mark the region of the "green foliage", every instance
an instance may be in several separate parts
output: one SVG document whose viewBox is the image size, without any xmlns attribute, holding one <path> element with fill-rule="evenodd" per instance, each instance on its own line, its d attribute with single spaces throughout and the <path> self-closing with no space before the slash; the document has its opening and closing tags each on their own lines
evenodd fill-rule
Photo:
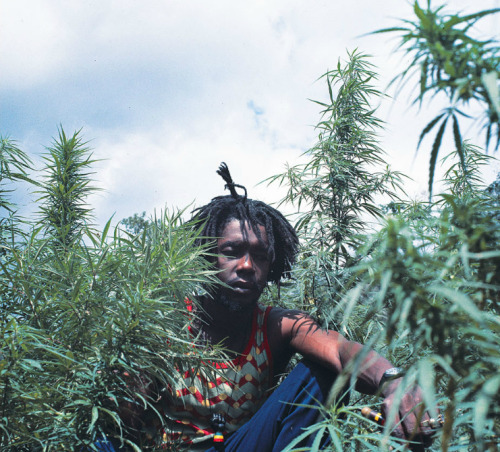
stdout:
<svg viewBox="0 0 500 452">
<path fill-rule="evenodd" d="M 307 428 L 290 443 L 282 452 L 287 452 L 303 450 L 296 448 L 297 444 L 305 438 L 312 436 L 315 439 L 310 450 L 315 451 L 319 450 L 320 445 L 323 435 L 328 435 L 331 439 L 331 444 L 328 450 L 332 450 L 340 452 L 351 451 L 349 452 L 366 451 L 395 450 L 402 450 L 400 442 L 392 438 L 387 438 L 386 442 L 381 444 L 381 435 L 377 428 L 368 429 L 366 419 L 359 413 L 363 407 L 354 405 L 348 406 L 338 405 L 328 409 L 322 408 L 319 414 L 324 419 Z"/>
<path fill-rule="evenodd" d="M 428 407 L 438 403 L 445 415 L 444 428 L 439 432 L 432 450 L 497 450 L 500 436 L 500 285 L 500 202 L 498 181 L 485 190 L 481 185 L 480 170 L 491 158 L 461 138 L 457 105 L 474 99 L 487 105 L 487 137 L 498 123 L 492 72 L 499 66 L 493 42 L 473 41 L 467 34 L 474 21 L 497 10 L 462 17 L 441 15 L 441 8 L 423 10 L 415 3 L 418 22 L 407 22 L 408 27 L 382 31 L 402 31 L 409 53 L 416 51 L 411 67 L 399 77 L 404 80 L 424 61 L 418 100 L 443 91 L 454 105 L 427 125 L 422 136 L 439 127 L 432 154 L 434 168 L 447 122 L 452 122 L 457 150 L 444 159 L 446 191 L 433 202 L 406 202 L 397 196 L 402 176 L 387 169 L 376 133 L 382 125 L 370 104 L 381 95 L 371 84 L 377 76 L 364 55 L 353 52 L 346 64 L 324 74 L 330 98 L 323 103 L 317 144 L 303 155 L 308 161 L 270 179 L 289 187 L 285 199 L 300 210 L 296 226 L 301 236 L 302 251 L 291 282 L 283 286 L 280 303 L 306 310 L 350 338 L 379 349 L 396 365 L 407 367 L 405 385 L 421 384 Z M 167 212 L 149 221 L 138 215 L 124 220 L 125 231 L 107 224 L 101 232 L 90 226 L 91 212 L 85 197 L 92 192 L 89 151 L 77 132 L 69 139 L 62 130 L 46 156 L 46 178 L 39 186 L 41 219 L 36 227 L 29 228 L 13 215 L 1 220 L 0 263 L 0 449 L 11 451 L 52 451 L 89 449 L 103 435 L 117 438 L 139 451 L 147 448 L 144 438 L 163 422 L 155 408 L 157 389 L 169 385 L 180 369 L 218 358 L 219 350 L 193 350 L 187 331 L 184 298 L 217 281 L 212 268 L 208 267 L 204 249 L 194 246 L 198 228 L 181 220 L 182 212 Z M 407 445 L 390 438 L 388 433 L 360 417 L 359 408 L 378 399 L 354 394 L 350 406 L 332 405 L 321 410 L 326 417 L 303 433 L 317 437 L 329 433 L 333 450 L 404 450 Z M 28 179 L 31 162 L 10 140 L 2 140 L 0 159 L 0 208 L 13 213 L 16 207 L 8 203 L 9 184 Z M 337 380 L 331 398 L 347 384 L 353 384 L 362 355 Z M 150 428 L 121 420 L 125 407 L 131 407 Z M 393 198 L 387 208 L 378 207 L 376 195 Z M 368 218 L 380 221 L 379 231 L 369 232 Z"/>
<path fill-rule="evenodd" d="M 441 438 L 441 448 L 475 445 L 483 451 L 488 439 L 498 434 L 500 369 L 500 335 L 499 298 L 500 230 L 493 199 L 470 183 L 465 189 L 452 178 L 448 180 L 452 194 L 444 194 L 434 207 L 439 209 L 431 218 L 410 221 L 404 213 L 386 220 L 385 226 L 378 234 L 377 247 L 371 250 L 356 272 L 356 279 L 351 290 L 361 302 L 370 304 L 371 310 L 363 321 L 368 322 L 371 316 L 384 311 L 386 318 L 385 337 L 393 349 L 407 348 L 408 380 L 415 379 L 424 390 L 428 406 L 444 395 L 443 405 L 446 421 Z M 473 155 L 482 157 L 466 146 L 464 150 L 469 166 L 474 165 Z M 453 168 L 462 168 L 457 162 Z"/>
<path fill-rule="evenodd" d="M 19 181 L 33 182 L 29 177 L 29 172 L 32 166 L 31 160 L 24 152 L 19 149 L 14 141 L 8 138 L 0 137 L 0 245 L 12 238 L 12 235 L 19 231 L 19 219 L 16 218 L 15 206 L 9 200 L 9 194 L 14 191 L 10 186 Z M 4 252 L 0 247 L 0 257 Z M 0 300 L 0 309 L 2 305 L 2 300 Z"/>
<path fill-rule="evenodd" d="M 417 150 L 425 136 L 438 126 L 438 130 L 432 145 L 429 173 L 429 192 L 432 193 L 433 180 L 437 158 L 447 124 L 451 121 L 456 149 L 463 164 L 462 139 L 459 119 L 470 117 L 462 111 L 472 102 L 476 104 L 482 109 L 482 127 L 485 132 L 487 149 L 496 130 L 496 139 L 495 150 L 500 146 L 500 110 L 499 77 L 500 57 L 498 44 L 494 39 L 479 40 L 472 37 L 471 32 L 477 21 L 489 15 L 500 12 L 498 8 L 465 15 L 444 13 L 444 6 L 433 8 L 428 0 L 426 9 L 421 8 L 417 0 L 414 4 L 415 21 L 402 20 L 405 26 L 382 29 L 374 33 L 396 32 L 400 34 L 400 46 L 411 59 L 409 65 L 392 81 L 404 83 L 418 76 L 418 87 L 419 93 L 415 101 L 421 104 L 424 98 L 434 99 L 441 94 L 447 98 L 449 105 L 443 112 L 430 121 L 422 131 L 418 142 Z"/>
<path fill-rule="evenodd" d="M 203 257 L 205 251 L 194 245 L 197 228 L 180 220 L 183 212 L 165 213 L 138 235 L 111 228 L 109 221 L 100 233 L 84 225 L 88 212 L 84 196 L 91 191 L 87 169 L 90 159 L 75 135 L 69 141 L 61 130 L 60 140 L 54 144 L 47 160 L 51 175 L 44 185 L 48 194 L 41 197 L 47 223 L 28 231 L 13 230 L 1 245 L 0 296 L 2 303 L 0 314 L 0 449 L 16 451 L 80 450 L 90 446 L 104 434 L 121 439 L 141 451 L 144 436 L 135 430 L 141 426 L 124 424 L 118 415 L 126 404 L 132 404 L 139 413 L 147 411 L 151 425 L 162 423 L 154 408 L 155 392 L 151 390 L 154 381 L 160 387 L 165 387 L 183 367 L 189 364 L 199 366 L 201 360 L 217 358 L 217 350 L 195 351 L 188 340 L 184 300 L 203 286 L 214 284 L 214 274 Z"/>
<path fill-rule="evenodd" d="M 365 258 L 354 271 L 350 283 L 344 282 L 347 292 L 333 314 L 343 314 L 343 325 L 357 324 L 357 329 L 383 331 L 390 355 L 408 369 L 407 385 L 417 382 L 423 388 L 426 404 L 433 407 L 438 400 L 445 414 L 446 423 L 435 445 L 436 449 L 445 450 L 461 447 L 475 447 L 479 450 L 494 450 L 498 441 L 500 410 L 499 388 L 500 382 L 500 304 L 500 248 L 500 224 L 498 220 L 498 198 L 494 199 L 459 171 L 462 167 L 458 160 L 450 168 L 448 179 L 451 194 L 445 194 L 432 206 L 422 209 L 432 215 L 423 216 L 412 206 L 385 220 L 385 225 L 365 249 Z M 471 175 L 477 172 L 477 164 L 483 161 L 484 155 L 472 147 L 464 146 L 465 158 Z M 357 305 L 370 306 L 364 317 L 356 318 L 362 310 L 353 308 Z M 379 325 L 382 313 L 385 325 L 383 330 L 372 328 L 371 324 Z"/>
<path fill-rule="evenodd" d="M 296 269 L 296 277 L 301 281 L 308 282 L 308 286 L 304 288 L 302 308 L 308 308 L 322 295 L 316 292 L 327 283 L 330 295 L 335 294 L 338 289 L 336 281 L 346 265 L 352 265 L 353 250 L 359 246 L 361 234 L 367 227 L 367 216 L 380 217 L 381 211 L 375 200 L 377 196 L 395 197 L 395 189 L 400 188 L 400 174 L 393 172 L 384 164 L 383 153 L 377 142 L 377 131 L 381 129 L 383 123 L 375 115 L 375 110 L 370 104 L 383 95 L 370 84 L 377 78 L 366 56 L 354 51 L 345 65 L 338 62 L 336 69 L 327 72 L 322 77 L 326 82 L 329 94 L 328 102 L 315 102 L 323 108 L 318 126 L 318 143 L 305 153 L 306 163 L 287 168 L 285 173 L 272 177 L 268 181 L 288 185 L 288 191 L 281 203 L 287 202 L 295 205 L 300 212 L 295 226 L 304 244 L 300 262 L 300 270 Z"/>
<path fill-rule="evenodd" d="M 90 209 L 86 204 L 86 197 L 97 189 L 91 186 L 89 168 L 95 161 L 90 159 L 89 150 L 79 136 L 80 131 L 74 133 L 71 139 L 67 137 L 62 127 L 59 132 L 59 139 L 53 143 L 52 147 L 47 148 L 47 154 L 43 157 L 47 165 L 45 169 L 46 174 L 39 199 L 41 216 L 39 221 L 47 235 L 51 236 L 54 243 L 66 250 L 78 239 L 82 229 L 89 219 Z"/>
<path fill-rule="evenodd" d="M 319 144 L 306 154 L 309 162 L 273 179 L 289 186 L 286 201 L 294 202 L 301 209 L 298 226 L 301 232 L 302 256 L 294 272 L 295 281 L 283 287 L 281 297 L 288 306 L 309 310 L 326 324 L 330 323 L 349 338 L 377 348 L 395 364 L 408 369 L 404 382 L 407 387 L 417 383 L 423 388 L 426 406 L 440 406 L 445 416 L 445 426 L 438 434 L 432 450 L 456 450 L 465 448 L 495 451 L 499 441 L 500 398 L 500 304 L 500 219 L 498 214 L 499 198 L 494 184 L 487 191 L 481 184 L 481 167 L 490 163 L 491 157 L 467 142 L 462 142 L 461 153 L 455 151 L 444 159 L 446 192 L 434 202 L 409 202 L 395 198 L 386 209 L 368 209 L 380 218 L 381 226 L 377 232 L 361 236 L 366 216 L 361 216 L 363 202 L 354 194 L 371 182 L 375 171 L 344 172 L 343 185 L 328 184 L 330 175 L 343 174 L 347 165 L 332 150 L 349 148 L 336 145 L 343 142 L 328 131 L 335 131 L 341 114 L 332 114 L 322 123 Z M 352 405 L 324 407 L 325 419 L 310 427 L 303 435 L 315 435 L 318 441 L 323 433 L 331 434 L 333 450 L 401 450 L 406 447 L 360 417 L 359 410 L 362 405 L 378 403 L 375 398 L 353 394 Z M 342 255 L 341 268 L 336 267 L 339 247 L 335 237 L 338 216 L 342 217 L 343 212 L 334 210 L 336 203 L 327 201 L 350 195 L 357 201 L 353 210 L 348 203 L 343 204 L 354 221 L 344 230 L 349 252 Z M 353 382 L 363 356 L 359 356 L 337 380 L 333 393 Z M 370 135 L 373 145 L 363 148 L 374 152 L 376 163 L 383 163 L 374 137 Z M 358 96 L 365 100 L 373 89 L 367 85 L 359 84 Z M 353 55 L 345 67 L 337 69 L 335 76 L 345 74 L 359 56 Z M 330 108 L 338 108 L 337 100 L 349 93 L 343 86 Z M 355 162 L 357 168 L 373 161 L 369 158 Z M 339 187 L 350 187 L 344 193 Z"/>
<path fill-rule="evenodd" d="M 4 188 L 6 183 L 13 182 L 19 180 L 25 180 L 31 182 L 28 176 L 28 173 L 31 168 L 32 163 L 28 156 L 22 151 L 19 149 L 14 141 L 8 138 L 0 137 L 0 211 L 2 211 L 2 218 L 4 209 L 8 212 L 12 212 L 12 206 L 7 199 L 7 193 L 12 192 L 10 189 Z"/>
</svg>

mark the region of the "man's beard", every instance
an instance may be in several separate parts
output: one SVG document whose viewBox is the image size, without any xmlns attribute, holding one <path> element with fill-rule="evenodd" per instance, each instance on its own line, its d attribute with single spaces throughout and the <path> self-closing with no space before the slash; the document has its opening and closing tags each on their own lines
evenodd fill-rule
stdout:
<svg viewBox="0 0 500 452">
<path fill-rule="evenodd" d="M 246 311 L 250 311 L 254 309 L 254 308 L 257 303 L 258 298 L 251 302 L 242 304 L 235 301 L 233 297 L 229 294 L 223 292 L 219 292 L 215 298 L 216 302 L 228 309 L 229 312 L 238 313 L 242 313 Z"/>
</svg>

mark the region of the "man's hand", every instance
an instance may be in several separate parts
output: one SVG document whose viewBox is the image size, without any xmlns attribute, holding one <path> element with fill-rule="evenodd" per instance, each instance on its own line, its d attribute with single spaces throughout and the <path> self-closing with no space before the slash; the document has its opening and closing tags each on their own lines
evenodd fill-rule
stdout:
<svg viewBox="0 0 500 452">
<path fill-rule="evenodd" d="M 389 420 L 389 416 L 393 405 L 398 404 L 398 412 L 393 423 L 389 426 L 392 430 L 392 435 L 398 438 L 410 441 L 409 449 L 413 451 L 422 451 L 431 445 L 435 431 L 431 426 L 432 422 L 428 412 L 425 409 L 420 388 L 415 385 L 400 398 L 396 394 L 401 383 L 402 379 L 397 379 L 385 385 L 382 392 L 384 398 L 381 409 L 383 415 L 386 419 L 386 424 Z"/>
<path fill-rule="evenodd" d="M 138 397 L 134 400 L 121 400 L 119 404 L 119 415 L 123 423 L 128 427 L 136 431 L 141 431 L 145 424 L 144 421 L 144 415 L 147 409 L 147 408 L 144 404 L 144 399 L 151 400 L 153 395 L 154 385 L 153 381 L 145 375 L 131 375 L 127 372 L 122 372 L 122 380 L 126 385 L 130 396 L 132 399 L 134 393 L 142 395 L 142 400 Z"/>
</svg>

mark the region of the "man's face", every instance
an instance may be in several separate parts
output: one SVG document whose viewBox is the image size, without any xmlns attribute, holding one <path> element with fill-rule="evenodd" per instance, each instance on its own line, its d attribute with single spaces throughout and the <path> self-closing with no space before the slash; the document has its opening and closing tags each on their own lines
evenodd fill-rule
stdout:
<svg viewBox="0 0 500 452">
<path fill-rule="evenodd" d="M 217 242 L 217 266 L 220 271 L 218 276 L 221 281 L 231 287 L 221 287 L 217 299 L 232 311 L 242 311 L 253 307 L 260 296 L 267 283 L 267 278 L 270 266 L 269 245 L 265 227 L 258 225 L 261 236 L 260 241 L 247 222 L 242 232 L 239 220 L 232 219 L 228 222 L 222 233 L 222 237 Z"/>
</svg>

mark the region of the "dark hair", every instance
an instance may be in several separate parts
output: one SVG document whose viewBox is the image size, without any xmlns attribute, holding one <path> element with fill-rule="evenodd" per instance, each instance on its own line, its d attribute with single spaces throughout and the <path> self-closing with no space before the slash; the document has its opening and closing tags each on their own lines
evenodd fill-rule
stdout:
<svg viewBox="0 0 500 452">
<path fill-rule="evenodd" d="M 200 244 L 205 244 L 215 238 L 221 237 L 224 228 L 228 222 L 234 219 L 239 220 L 242 230 L 247 222 L 260 241 L 261 235 L 257 225 L 264 226 L 269 240 L 271 264 L 268 276 L 268 281 L 278 283 L 282 277 L 287 277 L 295 260 L 298 247 L 298 239 L 294 228 L 282 214 L 277 210 L 263 202 L 247 198 L 246 188 L 233 182 L 226 163 L 222 162 L 217 172 L 226 182 L 225 188 L 230 189 L 231 195 L 215 197 L 207 204 L 194 210 L 193 220 L 204 223 L 201 233 Z M 236 187 L 244 190 L 244 196 L 237 194 Z"/>
</svg>

